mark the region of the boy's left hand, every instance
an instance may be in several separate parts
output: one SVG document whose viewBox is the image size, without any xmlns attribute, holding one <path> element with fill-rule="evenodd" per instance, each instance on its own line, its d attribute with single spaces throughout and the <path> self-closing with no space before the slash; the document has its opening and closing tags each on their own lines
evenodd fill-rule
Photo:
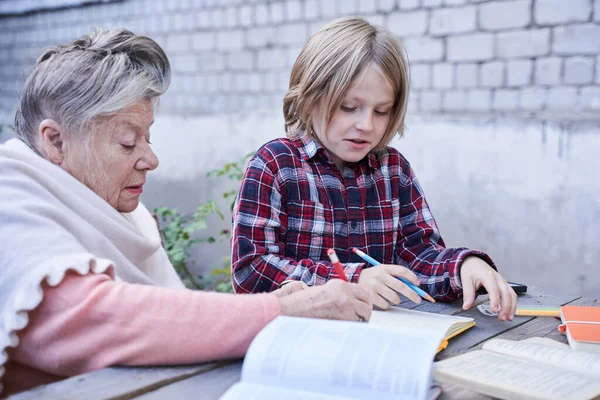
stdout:
<svg viewBox="0 0 600 400">
<path fill-rule="evenodd" d="M 483 286 L 488 291 L 492 312 L 498 312 L 498 319 L 502 321 L 508 320 L 512 321 L 516 312 L 517 302 L 517 295 L 504 278 L 488 264 L 480 258 L 473 256 L 465 258 L 461 266 L 460 274 L 463 290 L 463 309 L 469 309 L 474 303 L 477 289 Z"/>
</svg>

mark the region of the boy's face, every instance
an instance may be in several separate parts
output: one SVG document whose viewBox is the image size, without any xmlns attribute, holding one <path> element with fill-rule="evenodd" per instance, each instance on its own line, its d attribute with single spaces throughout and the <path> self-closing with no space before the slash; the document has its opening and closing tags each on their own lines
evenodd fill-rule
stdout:
<svg viewBox="0 0 600 400">
<path fill-rule="evenodd" d="M 387 129 L 391 110 L 394 103 L 393 91 L 378 66 L 372 64 L 365 71 L 362 77 L 351 86 L 342 102 L 340 108 L 336 110 L 328 126 L 324 128 L 323 111 L 319 106 L 315 109 L 312 116 L 313 126 L 317 137 L 321 143 L 327 150 L 338 168 L 342 170 L 346 162 L 358 162 L 380 143 Z"/>
</svg>

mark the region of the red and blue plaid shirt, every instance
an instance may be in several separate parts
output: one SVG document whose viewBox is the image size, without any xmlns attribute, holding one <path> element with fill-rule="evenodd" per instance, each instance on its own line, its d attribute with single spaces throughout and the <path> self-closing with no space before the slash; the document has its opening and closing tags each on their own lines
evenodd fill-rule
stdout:
<svg viewBox="0 0 600 400">
<path fill-rule="evenodd" d="M 411 269 L 420 279 L 422 288 L 436 299 L 450 301 L 462 293 L 459 271 L 462 260 L 469 255 L 479 256 L 493 266 L 492 260 L 484 253 L 463 248 L 446 248 L 420 186 L 408 161 L 395 149 L 389 147 L 378 153 L 371 153 L 360 162 L 346 164 L 343 173 L 339 171 L 323 146 L 308 137 L 296 140 L 276 139 L 264 145 L 249 162 L 234 209 L 232 244 L 232 279 L 235 290 L 240 293 L 273 291 L 285 280 L 300 280 L 309 285 L 319 285 L 337 276 L 326 253 L 329 248 L 335 249 L 349 279 L 355 283 L 362 269 L 368 267 L 350 248 L 356 247 L 382 263 L 403 265 Z"/>
</svg>

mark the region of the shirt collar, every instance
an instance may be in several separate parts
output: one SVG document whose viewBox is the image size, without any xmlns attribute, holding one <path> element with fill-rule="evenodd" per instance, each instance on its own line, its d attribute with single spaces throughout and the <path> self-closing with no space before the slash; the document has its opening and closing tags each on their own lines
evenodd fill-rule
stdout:
<svg viewBox="0 0 600 400">
<path fill-rule="evenodd" d="M 324 158 L 329 162 L 333 164 L 331 158 L 322 144 L 304 132 L 299 138 L 297 146 L 304 160 L 309 160 L 316 156 L 320 152 L 322 153 Z M 367 164 L 370 168 L 374 169 L 378 169 L 380 167 L 377 155 L 370 151 L 367 156 Z"/>
</svg>

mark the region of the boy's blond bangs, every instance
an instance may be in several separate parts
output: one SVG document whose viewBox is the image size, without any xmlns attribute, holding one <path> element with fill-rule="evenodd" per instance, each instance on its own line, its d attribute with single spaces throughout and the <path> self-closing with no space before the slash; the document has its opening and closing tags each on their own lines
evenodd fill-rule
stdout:
<svg viewBox="0 0 600 400">
<path fill-rule="evenodd" d="M 395 96 L 395 103 L 391 110 L 389 125 L 380 143 L 374 150 L 381 150 L 389 144 L 396 132 L 402 135 L 408 99 L 409 77 L 408 61 L 404 49 L 392 33 L 383 28 L 375 27 L 361 18 L 340 18 L 329 23 L 312 36 L 302 49 L 292 69 L 288 93 L 284 98 L 283 107 L 287 137 L 294 138 L 307 134 L 315 138 L 312 128 L 311 113 L 317 107 L 324 107 L 324 127 L 328 125 L 350 87 L 370 64 L 376 64 L 386 78 Z"/>
</svg>

